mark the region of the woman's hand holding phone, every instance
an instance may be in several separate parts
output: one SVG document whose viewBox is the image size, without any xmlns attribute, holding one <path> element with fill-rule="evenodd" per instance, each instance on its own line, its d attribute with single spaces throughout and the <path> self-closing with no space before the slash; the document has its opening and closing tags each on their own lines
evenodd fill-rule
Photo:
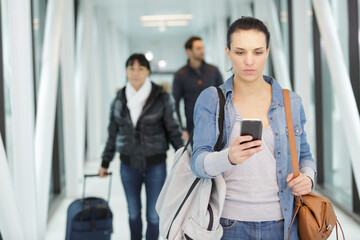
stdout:
<svg viewBox="0 0 360 240">
<path fill-rule="evenodd" d="M 248 135 L 246 136 L 240 136 L 238 137 L 233 141 L 229 150 L 228 157 L 230 163 L 234 165 L 243 163 L 245 161 L 256 153 L 262 150 L 261 141 L 262 140 L 258 140 L 252 141 L 253 137 Z"/>
</svg>

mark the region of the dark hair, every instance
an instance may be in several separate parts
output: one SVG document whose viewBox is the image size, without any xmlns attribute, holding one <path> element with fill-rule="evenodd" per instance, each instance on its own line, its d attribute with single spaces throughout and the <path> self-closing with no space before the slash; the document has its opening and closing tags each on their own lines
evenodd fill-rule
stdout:
<svg viewBox="0 0 360 240">
<path fill-rule="evenodd" d="M 266 37 L 266 48 L 270 47 L 269 46 L 270 38 L 270 34 L 266 26 L 261 20 L 251 17 L 242 17 L 231 24 L 227 32 L 227 46 L 230 50 L 231 36 L 235 31 L 242 30 L 256 30 L 264 33 Z"/>
<path fill-rule="evenodd" d="M 186 42 L 185 45 L 185 49 L 189 49 L 191 50 L 193 46 L 193 42 L 199 40 L 201 41 L 202 39 L 200 37 L 196 36 L 194 36 L 190 37 Z"/>
<path fill-rule="evenodd" d="M 131 66 L 133 65 L 135 61 L 138 61 L 140 65 L 145 67 L 151 72 L 150 64 L 148 60 L 146 58 L 144 54 L 138 53 L 134 53 L 136 54 L 132 54 L 127 60 L 126 63 L 126 67 Z"/>
</svg>

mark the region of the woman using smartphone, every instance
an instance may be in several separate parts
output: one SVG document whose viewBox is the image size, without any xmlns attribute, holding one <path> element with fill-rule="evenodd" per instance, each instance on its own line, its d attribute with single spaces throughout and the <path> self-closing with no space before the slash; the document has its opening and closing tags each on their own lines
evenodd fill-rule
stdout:
<svg viewBox="0 0 360 240">
<path fill-rule="evenodd" d="M 203 178 L 212 178 L 222 174 L 226 182 L 227 191 L 224 208 L 220 222 L 224 231 L 222 239 L 261 239 L 278 240 L 287 238 L 294 209 L 294 195 L 304 195 L 312 191 L 316 171 L 315 166 L 306 137 L 304 126 L 306 121 L 301 99 L 296 93 L 290 93 L 298 154 L 301 174 L 298 178 L 293 178 L 282 90 L 281 86 L 271 77 L 263 75 L 264 67 L 269 54 L 270 33 L 265 25 L 258 18 L 244 17 L 235 21 L 228 29 L 226 52 L 228 58 L 231 62 L 234 73 L 221 87 L 225 96 L 225 112 L 223 146 L 223 150 L 219 152 L 214 152 L 213 148 L 219 134 L 217 125 L 219 102 L 216 89 L 211 87 L 203 91 L 196 102 L 194 114 L 194 138 L 193 153 L 191 161 L 193 173 L 197 176 Z M 242 118 L 254 118 L 261 119 L 263 127 L 262 140 L 251 141 L 252 136 L 239 136 Z M 297 226 L 297 220 L 291 230 L 290 239 L 294 240 L 298 239 Z"/>
</svg>

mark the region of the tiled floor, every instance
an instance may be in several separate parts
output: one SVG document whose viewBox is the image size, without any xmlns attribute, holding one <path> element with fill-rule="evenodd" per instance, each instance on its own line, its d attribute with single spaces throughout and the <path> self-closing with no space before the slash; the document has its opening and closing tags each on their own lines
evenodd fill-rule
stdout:
<svg viewBox="0 0 360 240">
<path fill-rule="evenodd" d="M 113 179 L 110 205 L 114 215 L 113 223 L 114 225 L 114 232 L 112 235 L 112 239 L 117 240 L 130 239 L 130 235 L 127 220 L 127 207 L 119 175 L 119 160 L 114 160 L 111 165 L 109 170 L 113 172 Z M 62 201 L 57 209 L 50 219 L 47 226 L 46 240 L 65 240 L 66 218 L 67 207 L 74 199 L 67 198 Z M 353 220 L 338 209 L 335 209 L 339 220 L 341 223 L 347 240 L 360 240 L 360 225 Z M 108 179 L 90 178 L 87 183 L 87 189 L 86 191 L 88 195 L 106 197 L 107 193 Z M 100 162 L 100 161 L 92 161 L 86 163 L 85 170 L 86 173 L 97 173 Z M 329 238 L 331 240 L 337 239 L 336 238 L 335 230 Z M 173 152 L 169 151 L 169 160 L 172 159 Z M 144 190 L 143 192 L 143 200 L 144 198 Z"/>
</svg>

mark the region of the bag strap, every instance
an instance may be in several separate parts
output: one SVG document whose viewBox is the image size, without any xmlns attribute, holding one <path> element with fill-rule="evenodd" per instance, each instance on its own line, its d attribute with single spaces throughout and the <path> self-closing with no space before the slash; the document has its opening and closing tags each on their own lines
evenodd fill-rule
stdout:
<svg viewBox="0 0 360 240">
<path fill-rule="evenodd" d="M 344 240 L 345 240 L 345 238 L 343 230 L 341 225 L 339 221 L 337 219 L 336 221 L 336 239 L 338 239 L 338 224 L 339 226 Z"/>
<path fill-rule="evenodd" d="M 298 177 L 300 174 L 299 168 L 298 159 L 296 148 L 295 138 L 294 131 L 292 116 L 291 108 L 291 104 L 289 90 L 287 89 L 283 89 L 283 93 L 285 112 L 288 131 L 289 140 L 291 157 L 293 172 L 294 178 Z M 287 239 L 289 240 L 291 229 L 296 216 L 300 209 L 302 204 L 301 205 L 300 199 L 296 199 L 299 197 L 296 197 L 295 202 L 296 209 L 295 209 L 293 217 L 289 228 L 288 235 Z"/>
<path fill-rule="evenodd" d="M 222 149 L 223 132 L 224 124 L 224 120 L 225 112 L 224 108 L 225 104 L 225 97 L 221 89 L 222 88 L 217 87 L 217 89 L 219 100 L 219 117 L 218 121 L 219 135 L 216 143 L 214 147 L 214 151 L 221 151 Z"/>
<path fill-rule="evenodd" d="M 294 178 L 298 177 L 300 174 L 297 154 L 296 147 L 295 139 L 294 130 L 292 117 L 291 106 L 289 91 L 288 89 L 283 89 L 284 106 L 285 108 L 286 119 L 288 131 L 290 148 L 291 156 L 293 171 Z M 290 226 L 287 239 L 289 240 L 291 229 L 296 216 L 300 209 L 302 205 L 302 200 L 301 196 L 296 196 L 295 199 L 295 208 L 296 206 L 294 213 Z M 343 237 L 344 240 L 346 238 L 345 237 L 341 226 L 339 221 L 337 219 L 336 222 L 336 239 L 338 239 L 338 230 L 337 225 L 339 224 Z"/>
<path fill-rule="evenodd" d="M 225 113 L 224 115 L 225 97 L 221 89 L 222 88 L 217 87 L 218 96 L 219 100 L 219 116 L 218 121 L 219 135 L 216 143 L 214 147 L 214 151 L 218 151 L 222 150 L 223 131 L 224 119 Z M 184 153 L 188 147 L 189 145 L 193 143 L 193 131 L 192 131 L 188 140 L 186 144 L 182 153 Z"/>
<path fill-rule="evenodd" d="M 217 89 L 219 100 L 219 117 L 218 121 L 219 135 L 216 143 L 214 147 L 215 152 L 216 151 L 220 151 L 222 148 L 223 133 L 224 117 L 225 98 L 221 88 L 217 87 Z M 177 210 L 171 223 L 167 234 L 166 239 L 170 239 L 169 238 L 170 231 L 175 220 L 182 208 L 186 201 L 193 191 L 200 180 L 201 179 L 197 177 L 193 182 L 184 199 Z M 191 134 L 191 135 L 183 150 L 182 154 L 186 151 L 187 147 L 193 142 L 193 130 Z M 213 224 L 211 220 L 207 229 L 210 232 Z"/>
<path fill-rule="evenodd" d="M 289 140 L 291 156 L 293 170 L 294 178 L 298 177 L 300 174 L 299 169 L 298 158 L 296 148 L 295 138 L 294 131 L 292 116 L 291 107 L 290 97 L 289 90 L 287 89 L 283 89 L 284 105 L 285 109 L 286 119 L 288 131 Z"/>
</svg>

